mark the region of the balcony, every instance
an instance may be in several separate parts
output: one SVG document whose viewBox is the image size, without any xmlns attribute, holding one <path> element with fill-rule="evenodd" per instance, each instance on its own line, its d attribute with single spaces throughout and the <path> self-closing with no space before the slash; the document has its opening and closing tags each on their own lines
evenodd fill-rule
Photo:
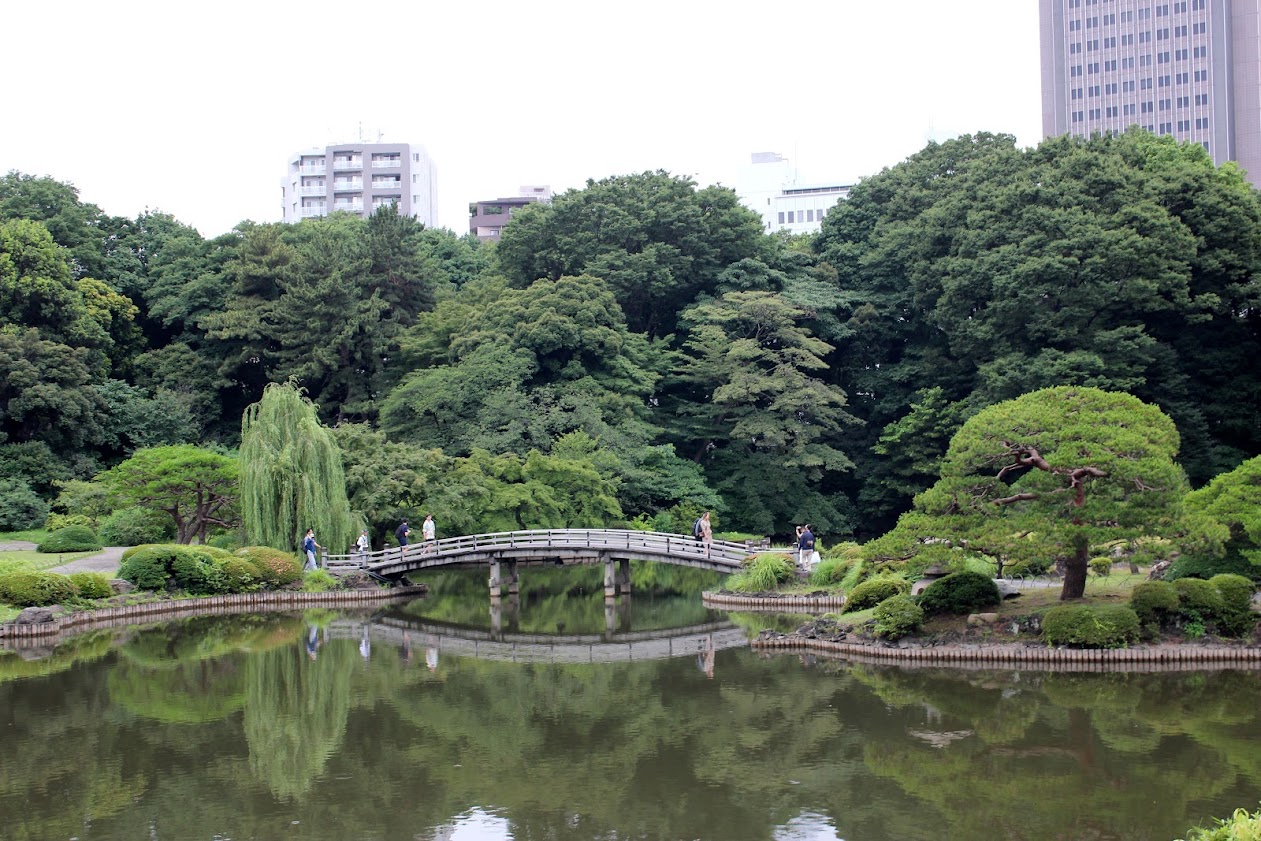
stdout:
<svg viewBox="0 0 1261 841">
<path fill-rule="evenodd" d="M 316 186 L 312 185 L 299 186 L 298 193 L 301 196 L 322 196 L 326 194 L 327 189 L 325 185 L 320 185 Z"/>
<path fill-rule="evenodd" d="M 362 202 L 336 202 L 333 206 L 333 211 L 338 212 L 342 211 L 356 213 L 363 213 L 363 206 Z"/>
<path fill-rule="evenodd" d="M 354 181 L 334 181 L 334 192 L 340 192 L 363 191 L 363 184 L 362 180 L 356 180 Z"/>
<path fill-rule="evenodd" d="M 303 165 L 298 167 L 298 174 L 303 175 L 324 175 L 326 172 L 326 167 L 323 163 L 318 165 Z"/>
<path fill-rule="evenodd" d="M 335 170 L 351 170 L 362 169 L 362 158 L 352 158 L 350 159 L 334 159 L 333 166 Z"/>
<path fill-rule="evenodd" d="M 316 217 L 320 217 L 326 215 L 326 208 L 323 204 L 316 206 L 305 206 L 300 208 L 300 215 L 305 218 Z"/>
<path fill-rule="evenodd" d="M 378 191 L 388 191 L 401 192 L 402 184 L 401 180 L 374 180 L 371 185 L 373 190 Z"/>
<path fill-rule="evenodd" d="M 373 159 L 371 165 L 373 169 L 396 168 L 401 168 L 402 161 L 398 158 L 390 158 L 386 159 Z"/>
</svg>

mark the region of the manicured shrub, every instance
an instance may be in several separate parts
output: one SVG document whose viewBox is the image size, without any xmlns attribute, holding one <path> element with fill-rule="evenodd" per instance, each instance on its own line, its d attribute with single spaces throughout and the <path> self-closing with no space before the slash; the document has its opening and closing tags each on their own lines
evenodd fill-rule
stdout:
<svg viewBox="0 0 1261 841">
<path fill-rule="evenodd" d="M 1140 625 L 1138 616 L 1130 607 L 1119 605 L 1061 605 L 1048 610 L 1042 620 L 1042 635 L 1048 645 L 1075 646 L 1089 648 L 1113 648 L 1122 647 L 1136 641 L 1139 637 Z"/>
<path fill-rule="evenodd" d="M 1169 624 L 1179 613 L 1179 596 L 1174 584 L 1166 581 L 1150 581 L 1137 584 L 1131 593 L 1130 605 L 1143 625 L 1163 626 Z"/>
<path fill-rule="evenodd" d="M 49 506 L 30 486 L 25 480 L 16 478 L 0 479 L 0 531 L 20 531 L 42 527 L 49 514 Z"/>
<path fill-rule="evenodd" d="M 179 547 L 171 564 L 171 577 L 175 586 L 192 595 L 217 595 L 228 591 L 227 577 L 224 571 L 206 552 L 187 547 Z"/>
<path fill-rule="evenodd" d="M 812 569 L 809 580 L 812 585 L 824 587 L 840 585 L 855 562 L 849 558 L 839 557 L 830 557 L 823 560 Z"/>
<path fill-rule="evenodd" d="M 1198 620 L 1206 624 L 1216 622 L 1223 609 L 1222 594 L 1208 581 L 1196 578 L 1183 578 L 1173 582 L 1179 598 L 1179 613 L 1190 621 Z"/>
<path fill-rule="evenodd" d="M 96 521 L 91 516 L 80 514 L 65 514 L 54 512 L 48 515 L 44 526 L 49 532 L 72 526 L 84 526 L 92 529 L 96 528 Z"/>
<path fill-rule="evenodd" d="M 61 603 L 75 596 L 75 588 L 68 577 L 55 573 L 32 571 L 19 571 L 0 577 L 0 599 L 12 605 L 20 607 L 43 606 Z"/>
<path fill-rule="evenodd" d="M 868 579 L 857 585 L 847 594 L 846 601 L 842 612 L 854 612 L 873 607 L 893 596 L 905 593 L 908 588 L 908 583 L 900 577 L 886 576 L 881 576 Z"/>
<path fill-rule="evenodd" d="M 99 535 L 103 543 L 110 546 L 133 546 L 159 543 L 171 540 L 174 536 L 173 522 L 169 516 L 163 513 L 139 507 L 118 510 L 110 514 L 100 526 Z"/>
<path fill-rule="evenodd" d="M 129 581 L 140 589 L 155 591 L 165 590 L 171 577 L 172 565 L 178 554 L 178 547 L 171 545 L 156 545 L 135 548 L 135 552 L 125 552 L 118 574 L 119 578 Z"/>
<path fill-rule="evenodd" d="M 773 590 L 795 577 L 795 567 L 793 561 L 786 555 L 779 553 L 761 553 L 749 559 L 741 571 L 728 579 L 725 587 L 738 592 L 759 592 Z"/>
<path fill-rule="evenodd" d="M 1112 571 L 1114 560 L 1110 557 L 1098 557 L 1092 558 L 1089 562 L 1089 568 L 1092 573 L 1100 577 L 1109 577 Z"/>
<path fill-rule="evenodd" d="M 89 572 L 79 572 L 68 575 L 71 582 L 77 590 L 79 597 L 86 599 L 101 599 L 108 598 L 114 595 L 109 579 L 102 574 Z"/>
<path fill-rule="evenodd" d="M 1173 581 L 1191 577 L 1207 580 L 1218 574 L 1239 574 L 1254 580 L 1261 580 L 1261 566 L 1254 565 L 1245 558 L 1237 554 L 1229 554 L 1223 557 L 1207 557 L 1195 555 L 1183 555 L 1173 562 L 1163 576 L 1164 580 Z"/>
<path fill-rule="evenodd" d="M 77 552 L 97 550 L 103 547 L 92 529 L 85 526 L 68 526 L 55 531 L 42 543 L 38 547 L 38 552 L 47 553 Z"/>
<path fill-rule="evenodd" d="M 270 588 L 282 587 L 302 579 L 302 566 L 295 554 L 264 546 L 240 548 L 235 554 L 249 562 L 255 567 L 264 586 Z"/>
<path fill-rule="evenodd" d="M 992 578 L 982 573 L 963 571 L 949 574 L 933 582 L 920 595 L 919 604 L 927 615 L 950 614 L 969 614 L 999 604 L 1000 596 L 997 586 Z"/>
<path fill-rule="evenodd" d="M 326 592 L 336 589 L 339 585 L 338 580 L 325 569 L 316 569 L 304 572 L 302 590 L 306 592 Z"/>
<path fill-rule="evenodd" d="M 878 604 L 873 611 L 876 635 L 890 639 L 898 639 L 919 630 L 922 626 L 925 614 L 914 598 L 906 594 L 899 594 L 886 599 Z"/>
<path fill-rule="evenodd" d="M 1249 579 L 1235 574 L 1221 574 L 1214 577 L 1207 582 L 1217 590 L 1221 598 L 1222 605 L 1217 618 L 1218 629 L 1224 634 L 1232 636 L 1245 636 L 1256 626 L 1258 619 L 1251 609 L 1251 602 L 1257 586 Z"/>
<path fill-rule="evenodd" d="M 253 564 L 243 558 L 233 556 L 223 561 L 219 565 L 227 584 L 228 592 L 235 593 L 245 593 L 254 592 L 262 589 L 263 583 L 258 571 Z"/>
</svg>

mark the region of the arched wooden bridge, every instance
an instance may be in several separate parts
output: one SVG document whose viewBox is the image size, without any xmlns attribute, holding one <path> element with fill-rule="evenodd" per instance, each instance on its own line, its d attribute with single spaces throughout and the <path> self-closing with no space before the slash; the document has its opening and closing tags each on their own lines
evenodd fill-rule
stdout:
<svg viewBox="0 0 1261 841">
<path fill-rule="evenodd" d="M 360 569 L 380 579 L 395 582 L 412 572 L 443 567 L 489 566 L 491 597 L 518 592 L 517 567 L 521 565 L 605 564 L 605 595 L 630 592 L 629 565 L 630 560 L 652 561 L 728 573 L 735 572 L 752 552 L 746 544 L 723 541 L 701 544 L 691 537 L 675 534 L 626 530 L 590 529 L 516 531 L 455 537 L 363 554 L 325 555 L 325 566 L 334 574 Z"/>
</svg>

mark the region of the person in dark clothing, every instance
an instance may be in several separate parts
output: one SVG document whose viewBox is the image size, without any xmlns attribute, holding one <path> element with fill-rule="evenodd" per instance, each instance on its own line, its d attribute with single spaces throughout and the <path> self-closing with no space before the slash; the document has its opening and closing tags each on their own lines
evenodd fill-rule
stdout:
<svg viewBox="0 0 1261 841">
<path fill-rule="evenodd" d="M 806 524 L 802 530 L 798 539 L 799 559 L 799 565 L 806 566 L 814 549 L 815 539 L 809 524 Z"/>
<path fill-rule="evenodd" d="M 400 548 L 402 557 L 406 556 L 406 548 L 408 544 L 408 537 L 410 530 L 406 519 L 403 519 L 395 532 Z"/>
</svg>

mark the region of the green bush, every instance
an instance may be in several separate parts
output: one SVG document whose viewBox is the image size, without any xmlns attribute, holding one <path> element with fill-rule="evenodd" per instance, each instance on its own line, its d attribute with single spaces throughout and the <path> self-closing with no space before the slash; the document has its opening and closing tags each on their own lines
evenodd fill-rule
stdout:
<svg viewBox="0 0 1261 841">
<path fill-rule="evenodd" d="M 923 610 L 909 594 L 899 594 L 886 599 L 878 604 L 873 611 L 876 635 L 890 639 L 898 639 L 919 630 L 922 626 L 925 615 Z"/>
<path fill-rule="evenodd" d="M 105 599 L 114 595 L 109 579 L 102 574 L 89 572 L 78 572 L 69 575 L 69 579 L 76 589 L 80 597 L 86 599 Z"/>
<path fill-rule="evenodd" d="M 302 566 L 295 554 L 264 546 L 255 546 L 238 549 L 235 555 L 244 559 L 255 567 L 264 586 L 270 588 L 281 587 L 302 580 Z"/>
<path fill-rule="evenodd" d="M 119 578 L 126 580 L 143 590 L 159 591 L 165 589 L 171 577 L 172 564 L 177 556 L 179 547 L 171 545 L 155 545 L 135 548 L 132 552 L 125 552 L 118 574 Z"/>
<path fill-rule="evenodd" d="M 849 558 L 841 557 L 824 558 L 820 563 L 815 566 L 811 572 L 809 580 L 812 585 L 822 587 L 838 585 L 842 583 L 850 569 L 856 563 Z"/>
<path fill-rule="evenodd" d="M 1179 613 L 1188 620 L 1201 622 L 1205 624 L 1216 623 L 1224 607 L 1221 593 L 1208 581 L 1196 578 L 1183 578 L 1173 582 L 1179 598 Z"/>
<path fill-rule="evenodd" d="M 0 482 L 0 531 L 22 531 L 41 527 L 45 522 L 49 514 L 49 505 L 31 487 L 25 480 L 17 478 L 2 478 Z"/>
<path fill-rule="evenodd" d="M 1112 648 L 1123 647 L 1138 640 L 1140 628 L 1139 616 L 1130 607 L 1119 605 L 1063 605 L 1049 609 L 1042 619 L 1042 635 L 1048 645 L 1064 645 L 1091 648 Z"/>
<path fill-rule="evenodd" d="M 322 569 L 317 569 L 304 572 L 302 590 L 306 592 L 326 592 L 338 588 L 339 581 L 326 570 Z"/>
<path fill-rule="evenodd" d="M 192 595 L 216 595 L 228 592 L 228 583 L 226 574 L 213 558 L 200 548 L 179 547 L 171 564 L 171 577 L 175 586 Z"/>
<path fill-rule="evenodd" d="M 22 559 L 0 558 L 0 576 L 20 571 L 32 571 L 36 568 L 31 561 Z"/>
<path fill-rule="evenodd" d="M 908 585 L 903 578 L 891 576 L 880 576 L 871 578 L 855 586 L 847 595 L 846 601 L 842 612 L 854 612 L 873 607 L 889 598 L 906 592 Z"/>
<path fill-rule="evenodd" d="M 55 531 L 43 542 L 38 547 L 38 551 L 42 553 L 57 553 L 91 551 L 103 548 L 92 529 L 85 526 L 68 526 Z"/>
<path fill-rule="evenodd" d="M 140 507 L 135 507 L 118 510 L 112 513 L 104 520 L 99 529 L 99 538 L 108 546 L 133 546 L 166 542 L 171 540 L 174 536 L 173 522 L 169 516 L 163 513 Z"/>
<path fill-rule="evenodd" d="M 166 545 L 168 544 L 153 543 L 151 544 L 141 544 L 125 549 L 121 556 L 120 561 L 124 563 L 140 551 L 162 545 Z"/>
<path fill-rule="evenodd" d="M 74 586 L 68 577 L 55 573 L 32 571 L 18 571 L 0 578 L 0 599 L 18 607 L 43 606 L 61 603 L 73 597 L 76 593 Z"/>
<path fill-rule="evenodd" d="M 208 545 L 230 552 L 233 552 L 242 547 L 237 535 L 225 533 L 213 537 L 208 541 Z"/>
<path fill-rule="evenodd" d="M 1173 562 L 1163 576 L 1164 580 L 1175 581 L 1185 578 L 1198 578 L 1207 580 L 1218 574 L 1237 574 L 1255 580 L 1261 579 L 1261 568 L 1237 554 L 1229 554 L 1223 557 L 1205 557 L 1193 555 L 1183 555 Z"/>
<path fill-rule="evenodd" d="M 1237 809 L 1230 819 L 1217 822 L 1217 826 L 1210 828 L 1195 828 L 1188 835 L 1186 841 L 1261 841 L 1261 811 L 1251 815 L 1245 809 Z"/>
<path fill-rule="evenodd" d="M 1003 572 L 1006 577 L 1045 575 L 1051 569 L 1051 560 L 1047 558 L 1039 558 L 1037 559 L 1024 559 L 1005 564 Z"/>
<path fill-rule="evenodd" d="M 739 592 L 759 592 L 773 590 L 795 577 L 795 566 L 792 560 L 786 555 L 778 553 L 761 553 L 750 558 L 741 571 L 728 579 L 725 585 L 727 589 Z"/>
<path fill-rule="evenodd" d="M 1113 558 L 1109 557 L 1092 558 L 1089 562 L 1089 568 L 1092 573 L 1099 577 L 1107 577 L 1111 574 L 1114 562 Z"/>
<path fill-rule="evenodd" d="M 228 592 L 235 593 L 246 593 L 258 591 L 263 588 L 263 582 L 255 566 L 245 559 L 233 556 L 223 561 L 219 565 L 227 584 Z"/>
<path fill-rule="evenodd" d="M 1148 581 L 1136 585 L 1131 593 L 1130 606 L 1144 625 L 1166 626 L 1179 614 L 1179 596 L 1174 584 L 1166 581 Z"/>
<path fill-rule="evenodd" d="M 95 529 L 96 523 L 92 517 L 81 514 L 65 514 L 54 512 L 48 515 L 44 527 L 49 531 L 55 531 L 72 526 L 83 526 L 88 528 Z"/>
<path fill-rule="evenodd" d="M 1214 577 L 1207 582 L 1217 590 L 1221 598 L 1222 605 L 1217 618 L 1218 629 L 1224 634 L 1232 636 L 1244 636 L 1250 633 L 1257 623 L 1257 616 L 1251 611 L 1251 603 L 1257 586 L 1249 579 L 1243 576 L 1231 574 L 1221 574 Z"/>
<path fill-rule="evenodd" d="M 978 572 L 964 571 L 949 574 L 933 582 L 920 594 L 919 604 L 927 615 L 950 614 L 968 614 L 999 604 L 1001 599 L 996 583 L 990 576 Z"/>
</svg>

